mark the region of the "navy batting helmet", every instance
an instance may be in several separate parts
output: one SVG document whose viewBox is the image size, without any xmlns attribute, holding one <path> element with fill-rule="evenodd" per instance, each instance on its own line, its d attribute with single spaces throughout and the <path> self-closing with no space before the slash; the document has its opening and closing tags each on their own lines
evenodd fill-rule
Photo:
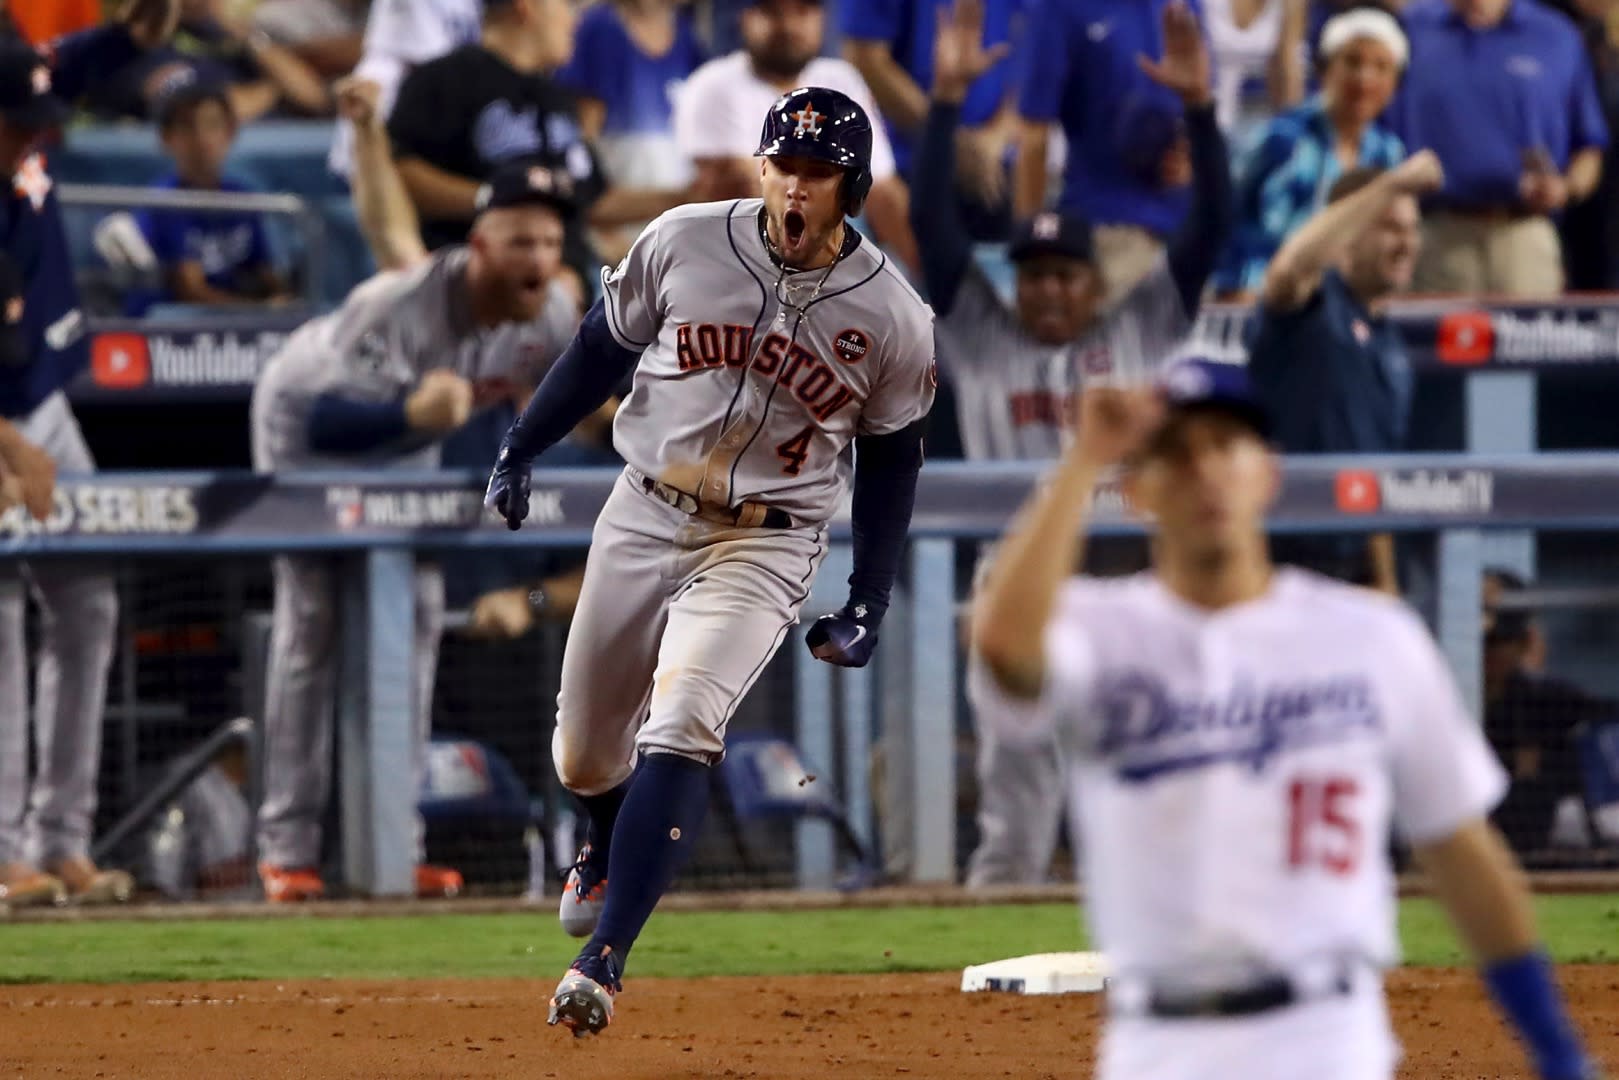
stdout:
<svg viewBox="0 0 1619 1080">
<path fill-rule="evenodd" d="M 863 108 L 847 95 L 835 90 L 819 87 L 806 87 L 790 91 L 775 102 L 765 118 L 757 156 L 800 156 L 830 162 L 845 169 L 844 203 L 846 214 L 858 214 L 872 184 L 871 159 L 873 132 L 871 121 Z"/>
</svg>

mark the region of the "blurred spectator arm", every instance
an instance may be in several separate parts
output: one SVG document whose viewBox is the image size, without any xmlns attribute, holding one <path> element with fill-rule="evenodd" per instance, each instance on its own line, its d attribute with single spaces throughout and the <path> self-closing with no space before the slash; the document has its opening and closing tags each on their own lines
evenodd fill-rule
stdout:
<svg viewBox="0 0 1619 1080">
<path fill-rule="evenodd" d="M 1282 312 L 1303 308 L 1315 294 L 1326 270 L 1335 265 L 1350 245 L 1379 219 L 1400 194 L 1420 195 L 1438 188 L 1444 178 L 1437 156 L 1424 149 L 1382 175 L 1362 189 L 1321 209 L 1284 243 L 1267 269 L 1262 292 L 1262 303 L 1271 310 Z"/>
<path fill-rule="evenodd" d="M 396 160 L 397 172 L 410 199 L 419 215 L 426 218 L 469 221 L 475 216 L 476 208 L 477 181 L 447 172 L 418 157 L 401 157 Z"/>
<path fill-rule="evenodd" d="M 679 190 L 620 188 L 609 188 L 589 207 L 588 220 L 593 227 L 603 228 L 648 221 L 677 206 L 689 201 L 687 192 Z"/>
<path fill-rule="evenodd" d="M 890 175 L 875 182 L 866 200 L 864 214 L 878 241 L 911 270 L 920 270 L 920 261 L 916 237 L 912 230 L 909 210 L 911 199 L 908 187 L 898 175 Z"/>
<path fill-rule="evenodd" d="M 1183 225 L 1169 246 L 1167 257 L 1170 270 L 1186 311 L 1195 315 L 1203 291 L 1218 259 L 1232 232 L 1234 212 L 1230 166 L 1225 141 L 1216 121 L 1213 103 L 1211 99 L 1199 104 L 1187 101 L 1186 120 L 1193 174 L 1193 192 L 1192 205 Z"/>
<path fill-rule="evenodd" d="M 952 310 L 958 289 L 971 263 L 971 245 L 955 192 L 955 138 L 960 118 L 960 102 L 941 99 L 936 95 L 915 154 L 910 220 L 917 244 L 928 299 L 938 316 L 944 317 Z"/>
<path fill-rule="evenodd" d="M 329 115 L 332 111 L 332 101 L 325 82 L 310 65 L 262 31 L 244 29 L 232 24 L 223 24 L 231 35 L 237 38 L 244 50 L 258 66 L 267 80 L 274 86 L 277 96 L 299 112 L 313 116 Z"/>
<path fill-rule="evenodd" d="M 357 220 L 379 270 L 404 268 L 426 257 L 416 210 L 392 158 L 388 135 L 380 109 L 381 89 L 376 83 L 354 77 L 340 81 L 335 89 L 339 113 L 354 129 L 354 168 L 351 183 Z"/>
<path fill-rule="evenodd" d="M 867 3 L 847 5 L 844 12 L 846 38 L 843 47 L 845 58 L 854 65 L 869 87 L 885 118 L 903 131 L 913 133 L 919 130 L 926 118 L 928 107 L 927 95 L 910 74 L 893 56 L 890 43 L 899 30 L 897 6 L 885 0 L 871 0 Z"/>
<path fill-rule="evenodd" d="M 1014 174 L 1013 211 L 1016 218 L 1027 218 L 1045 205 L 1048 182 L 1048 154 L 1051 128 L 1058 118 L 1072 53 L 1067 34 L 1069 18 L 1063 0 L 1041 0 L 1032 5 L 1025 24 L 1029 27 L 1024 40 L 1025 77 L 1018 99 L 1019 128 L 1017 138 L 1017 156 Z"/>
<path fill-rule="evenodd" d="M 1290 108 L 1304 99 L 1306 85 L 1306 32 L 1309 14 L 1309 0 L 1283 0 L 1283 10 L 1280 36 L 1270 60 L 1267 75 L 1267 89 L 1271 105 L 1278 111 Z"/>
<path fill-rule="evenodd" d="M 1567 201 L 1572 204 L 1582 202 L 1594 193 L 1602 177 L 1604 150 L 1599 147 L 1589 146 L 1575 152 L 1571 157 L 1569 166 L 1564 178 L 1567 191 Z"/>
</svg>

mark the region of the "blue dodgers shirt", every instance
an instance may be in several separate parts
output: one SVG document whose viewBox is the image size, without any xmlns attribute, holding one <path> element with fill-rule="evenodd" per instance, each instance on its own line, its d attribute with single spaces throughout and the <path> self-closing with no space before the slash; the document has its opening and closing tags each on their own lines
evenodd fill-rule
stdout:
<svg viewBox="0 0 1619 1080">
<path fill-rule="evenodd" d="M 1180 100 L 1140 71 L 1137 55 L 1162 56 L 1161 12 L 1172 0 L 1034 0 L 1028 17 L 1027 72 L 1019 98 L 1019 111 L 1027 120 L 1059 122 L 1069 146 L 1060 207 L 1079 211 L 1094 222 L 1139 225 L 1163 236 L 1175 232 L 1189 207 L 1189 189 L 1155 190 L 1133 172 L 1129 160 L 1143 153 L 1142 141 L 1157 143 L 1140 119 L 1158 115 L 1180 116 Z M 1199 0 L 1188 0 L 1200 23 L 1204 15 Z"/>
<path fill-rule="evenodd" d="M 953 0 L 867 0 L 844 4 L 839 12 L 844 38 L 881 42 L 889 46 L 893 58 L 927 95 L 932 89 L 934 40 L 941 11 L 949 11 Z M 971 85 L 961 109 L 961 123 L 971 127 L 991 121 L 1015 85 L 1016 48 L 1013 55 L 1001 60 Z M 1013 41 L 1021 13 L 1034 0 L 986 0 L 984 7 L 984 44 L 988 47 Z M 899 172 L 910 175 L 913 138 L 890 123 L 886 124 Z"/>
<path fill-rule="evenodd" d="M 1485 31 L 1468 28 L 1445 0 L 1416 0 L 1404 13 L 1413 58 L 1387 117 L 1410 153 L 1429 147 L 1441 158 L 1446 182 L 1437 202 L 1462 207 L 1513 205 L 1519 202 L 1518 187 L 1527 151 L 1544 149 L 1559 170 L 1566 169 L 1571 155 L 1582 148 L 1607 146 L 1608 134 L 1591 69 L 1579 34 L 1567 18 L 1533 0 L 1513 0 L 1501 24 Z"/>
<path fill-rule="evenodd" d="M 584 96 L 602 101 L 606 107 L 604 135 L 660 133 L 672 130 L 671 89 L 706 60 L 689 11 L 681 8 L 676 17 L 676 35 L 672 47 L 659 57 L 643 53 L 630 37 L 611 4 L 597 4 L 583 14 L 577 27 L 572 59 L 557 75 L 557 81 Z"/>
<path fill-rule="evenodd" d="M 182 262 L 199 262 L 209 285 L 225 291 L 241 292 L 245 273 L 270 264 L 271 255 L 263 219 L 259 213 L 204 213 L 188 211 L 147 209 L 136 213 L 136 220 L 161 265 L 167 270 Z M 248 193 L 254 189 L 235 178 L 223 177 L 215 191 L 230 193 Z M 132 297 L 129 314 L 139 316 L 159 297 Z M 188 188 L 176 175 L 169 175 L 152 186 L 160 189 L 179 190 Z M 166 289 L 161 298 L 173 300 Z"/>
</svg>

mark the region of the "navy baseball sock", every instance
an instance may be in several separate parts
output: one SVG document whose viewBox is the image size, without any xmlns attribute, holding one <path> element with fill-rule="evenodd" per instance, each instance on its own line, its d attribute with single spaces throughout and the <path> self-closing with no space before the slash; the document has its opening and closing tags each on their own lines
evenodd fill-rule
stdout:
<svg viewBox="0 0 1619 1080">
<path fill-rule="evenodd" d="M 587 816 L 590 826 L 588 837 L 592 850 L 592 864 L 598 866 L 606 866 L 616 822 L 634 777 L 633 775 L 607 791 L 594 795 L 576 795 L 575 797 Z"/>
<path fill-rule="evenodd" d="M 672 753 L 647 753 L 618 816 L 608 868 L 609 886 L 603 911 L 589 947 L 611 946 L 621 959 L 627 954 L 659 901 L 689 857 L 707 811 L 709 799 L 710 767 Z"/>
</svg>

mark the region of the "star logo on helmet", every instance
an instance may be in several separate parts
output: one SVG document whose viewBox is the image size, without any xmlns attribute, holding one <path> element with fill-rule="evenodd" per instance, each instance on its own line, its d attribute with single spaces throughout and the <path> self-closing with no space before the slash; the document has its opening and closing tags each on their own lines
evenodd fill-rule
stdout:
<svg viewBox="0 0 1619 1080">
<path fill-rule="evenodd" d="M 1055 213 L 1045 212 L 1038 215 L 1033 222 L 1032 231 L 1035 239 L 1046 242 L 1055 241 L 1059 237 L 1061 224 L 1059 216 Z"/>
<path fill-rule="evenodd" d="M 788 115 L 796 122 L 795 134 L 801 136 L 819 137 L 822 129 L 822 123 L 828 115 L 817 111 L 812 106 L 806 105 L 805 107 Z"/>
<path fill-rule="evenodd" d="M 556 185 L 552 172 L 545 168 L 536 166 L 529 169 L 527 175 L 527 184 L 531 191 L 551 193 Z"/>
</svg>

